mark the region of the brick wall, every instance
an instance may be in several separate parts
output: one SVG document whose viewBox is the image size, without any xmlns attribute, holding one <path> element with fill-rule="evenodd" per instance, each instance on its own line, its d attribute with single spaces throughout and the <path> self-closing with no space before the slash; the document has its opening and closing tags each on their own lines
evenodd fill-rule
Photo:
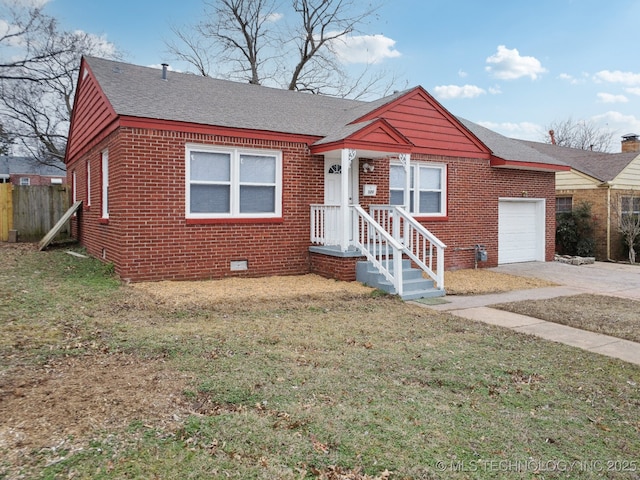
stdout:
<svg viewBox="0 0 640 480">
<path fill-rule="evenodd" d="M 315 273 L 322 276 L 343 281 L 356 281 L 356 262 L 367 259 L 363 257 L 350 257 L 344 258 L 316 253 L 310 253 L 310 273 Z"/>
<path fill-rule="evenodd" d="M 85 200 L 85 208 L 72 222 L 73 232 L 91 255 L 113 263 L 117 274 L 131 281 L 214 278 L 229 276 L 263 276 L 318 272 L 347 280 L 355 278 L 355 260 L 309 254 L 310 204 L 324 202 L 323 157 L 310 155 L 306 144 L 122 127 L 104 139 L 68 167 L 68 172 L 75 170 L 77 199 Z M 554 174 L 491 168 L 487 160 L 413 155 L 411 159 L 447 163 L 448 191 L 448 216 L 444 219 L 421 219 L 422 223 L 448 245 L 445 255 L 447 269 L 474 267 L 473 252 L 455 251 L 479 243 L 486 245 L 490 260 L 480 266 L 496 266 L 498 256 L 498 197 L 547 198 L 546 227 L 547 244 L 546 259 L 552 260 L 554 252 L 555 230 Z M 185 143 L 270 149 L 283 151 L 283 216 L 279 221 L 224 222 L 204 224 L 188 224 L 185 218 Z M 389 159 L 362 159 L 353 166 L 360 169 L 360 202 L 366 210 L 370 204 L 387 204 L 389 199 Z M 109 223 L 101 222 L 101 151 L 109 150 L 110 186 Z M 91 164 L 91 206 L 86 205 L 86 162 Z M 230 261 L 247 260 L 248 271 L 230 271 Z M 377 184 L 377 196 L 363 197 L 363 184 Z M 365 161 L 375 166 L 374 172 L 363 173 L 361 166 Z"/>
<path fill-rule="evenodd" d="M 595 255 L 596 259 L 601 261 L 607 259 L 607 189 L 580 189 L 578 190 L 562 190 L 557 193 L 558 196 L 567 197 L 572 197 L 572 205 L 574 209 L 583 201 L 589 203 L 591 206 L 592 217 L 594 221 Z"/>
<path fill-rule="evenodd" d="M 622 236 L 617 229 L 617 221 L 615 211 L 618 196 L 627 194 L 629 195 L 638 194 L 632 191 L 616 190 L 612 190 L 611 197 L 612 206 L 611 217 L 610 242 L 610 255 L 608 255 L 607 248 L 607 224 L 609 220 L 608 203 L 608 189 L 604 188 L 596 188 L 592 189 L 562 190 L 557 192 L 557 196 L 562 197 L 571 197 L 574 209 L 581 201 L 588 202 L 591 206 L 592 217 L 594 222 L 595 256 L 598 261 L 607 261 L 609 258 L 615 260 L 628 260 L 628 254 L 623 242 Z"/>
<path fill-rule="evenodd" d="M 497 266 L 498 254 L 498 198 L 509 197 L 546 198 L 546 243 L 545 260 L 552 261 L 555 253 L 555 174 L 551 172 L 539 172 L 497 168 L 489 166 L 489 160 L 423 155 L 413 154 L 411 161 L 427 161 L 447 164 L 447 218 L 419 218 L 420 222 L 447 245 L 445 252 L 445 269 L 474 268 L 474 251 L 456 249 L 472 247 L 476 244 L 484 244 L 488 252 L 488 262 L 479 263 L 480 267 L 490 267 Z M 361 192 L 363 183 L 378 184 L 377 195 L 373 197 L 360 197 L 362 206 L 368 211 L 369 204 L 387 204 L 389 200 L 389 159 L 376 159 L 372 162 L 376 167 L 373 173 L 360 173 Z"/>
<path fill-rule="evenodd" d="M 23 178 L 29 178 L 29 186 L 48 186 L 52 185 L 52 179 L 61 179 L 64 185 L 66 181 L 66 174 L 61 172 L 61 175 L 57 176 L 46 176 L 27 174 L 10 174 L 10 183 L 17 185 L 21 185 L 20 181 Z"/>
<path fill-rule="evenodd" d="M 303 144 L 245 139 L 190 133 L 124 128 L 111 135 L 68 168 L 76 171 L 78 200 L 86 198 L 86 160 L 91 162 L 91 208 L 83 210 L 80 221 L 73 224 L 81 242 L 90 254 L 114 263 L 116 271 L 122 278 L 134 281 L 169 279 L 219 278 L 227 276 L 257 276 L 309 273 L 309 247 L 310 204 L 323 202 L 323 183 L 316 180 L 323 177 L 323 158 L 309 155 L 307 146 Z M 282 219 L 274 223 L 270 219 L 239 223 L 187 224 L 185 217 L 185 143 L 281 150 L 283 154 L 283 168 Z M 110 191 L 108 224 L 100 223 L 101 177 L 100 156 L 105 147 L 109 150 Z M 247 260 L 248 270 L 231 272 L 230 261 Z"/>
</svg>

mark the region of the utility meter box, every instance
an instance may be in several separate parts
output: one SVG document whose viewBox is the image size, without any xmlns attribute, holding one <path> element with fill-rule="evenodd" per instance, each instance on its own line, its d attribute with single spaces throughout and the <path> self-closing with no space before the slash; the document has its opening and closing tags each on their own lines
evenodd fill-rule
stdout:
<svg viewBox="0 0 640 480">
<path fill-rule="evenodd" d="M 476 246 L 475 244 L 476 261 L 483 262 L 489 261 L 488 260 L 488 255 L 484 245 L 477 244 Z"/>
</svg>

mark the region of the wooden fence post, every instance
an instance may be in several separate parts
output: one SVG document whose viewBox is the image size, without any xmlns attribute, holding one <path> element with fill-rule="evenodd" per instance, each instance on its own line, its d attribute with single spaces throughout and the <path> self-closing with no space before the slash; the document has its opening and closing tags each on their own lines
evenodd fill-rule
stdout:
<svg viewBox="0 0 640 480">
<path fill-rule="evenodd" d="M 13 185 L 9 183 L 4 184 L 0 184 L 0 241 L 8 241 L 9 237 L 9 231 L 13 229 L 13 213 L 12 190 Z"/>
</svg>

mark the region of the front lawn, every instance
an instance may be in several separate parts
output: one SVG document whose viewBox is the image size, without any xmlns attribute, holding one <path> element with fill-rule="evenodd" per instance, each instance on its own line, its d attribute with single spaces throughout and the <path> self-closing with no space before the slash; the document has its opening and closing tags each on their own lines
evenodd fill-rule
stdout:
<svg viewBox="0 0 640 480">
<path fill-rule="evenodd" d="M 327 292 L 301 296 L 280 288 L 267 298 L 248 300 L 239 287 L 223 300 L 214 295 L 208 300 L 170 301 L 160 299 L 148 289 L 121 285 L 111 277 L 109 268 L 93 260 L 72 257 L 59 250 L 45 251 L 0 247 L 0 478 L 218 478 L 267 479 L 610 478 L 638 478 L 640 443 L 640 367 L 496 327 L 441 314 L 366 290 L 336 289 L 337 282 L 329 281 Z M 222 282 L 209 282 L 214 292 L 225 288 Z M 296 286 L 305 279 L 290 278 Z"/>
</svg>

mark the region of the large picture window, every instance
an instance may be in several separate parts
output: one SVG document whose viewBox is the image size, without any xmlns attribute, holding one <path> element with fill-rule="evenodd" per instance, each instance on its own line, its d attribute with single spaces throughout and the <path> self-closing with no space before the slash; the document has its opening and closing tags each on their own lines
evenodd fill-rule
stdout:
<svg viewBox="0 0 640 480">
<path fill-rule="evenodd" d="M 189 145 L 186 154 L 186 214 L 188 218 L 231 218 L 254 217 L 281 217 L 281 153 L 270 151 L 231 149 L 194 145 Z"/>
<path fill-rule="evenodd" d="M 410 166 L 409 212 L 417 216 L 446 216 L 446 165 L 439 164 L 415 163 Z M 404 167 L 400 164 L 390 164 L 390 204 L 395 205 L 403 205 L 404 201 L 405 179 Z"/>
</svg>

